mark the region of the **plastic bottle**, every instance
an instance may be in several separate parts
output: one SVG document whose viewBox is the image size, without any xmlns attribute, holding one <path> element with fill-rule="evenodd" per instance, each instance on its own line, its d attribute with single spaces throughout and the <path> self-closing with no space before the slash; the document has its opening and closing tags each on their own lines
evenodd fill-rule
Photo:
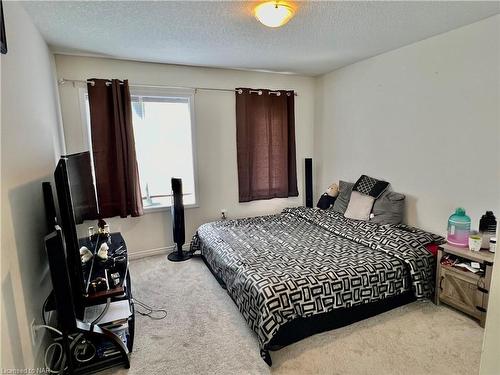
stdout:
<svg viewBox="0 0 500 375">
<path fill-rule="evenodd" d="M 466 215 L 465 208 L 457 208 L 454 214 L 449 217 L 448 224 L 448 229 L 447 240 L 451 245 L 461 247 L 468 247 L 468 239 L 470 231 L 471 221 L 470 217 Z"/>
<path fill-rule="evenodd" d="M 496 232 L 497 222 L 495 217 L 492 211 L 487 211 L 481 218 L 479 224 L 479 231 L 482 238 L 482 244 L 481 248 L 485 249 L 489 249 L 489 242 L 490 238 L 495 236 Z"/>
</svg>

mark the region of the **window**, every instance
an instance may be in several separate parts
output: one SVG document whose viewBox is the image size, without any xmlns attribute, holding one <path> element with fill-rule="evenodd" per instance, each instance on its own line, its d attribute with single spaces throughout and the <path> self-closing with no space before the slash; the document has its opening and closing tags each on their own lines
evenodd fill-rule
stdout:
<svg viewBox="0 0 500 375">
<path fill-rule="evenodd" d="M 193 125 L 194 121 L 194 93 L 190 90 L 138 89 L 131 87 L 132 115 L 136 152 L 144 210 L 167 207 L 171 206 L 171 177 L 182 178 L 185 206 L 196 205 L 196 186 Z M 88 111 L 88 99 L 85 94 L 87 111 Z M 87 125 L 90 130 L 88 121 L 90 117 L 87 112 Z"/>
</svg>

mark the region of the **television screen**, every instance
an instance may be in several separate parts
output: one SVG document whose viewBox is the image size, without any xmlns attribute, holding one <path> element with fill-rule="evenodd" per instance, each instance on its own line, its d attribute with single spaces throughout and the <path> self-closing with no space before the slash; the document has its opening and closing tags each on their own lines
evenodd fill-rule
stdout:
<svg viewBox="0 0 500 375">
<path fill-rule="evenodd" d="M 97 209 L 96 198 L 89 151 L 81 153 L 63 156 L 58 163 L 54 174 L 61 220 L 60 224 L 63 232 L 66 249 L 67 262 L 72 286 L 75 293 L 75 306 L 79 305 L 78 296 L 82 296 L 86 291 L 86 283 L 84 279 L 80 256 L 77 229 L 76 225 L 83 222 L 85 220 L 96 219 L 98 214 Z"/>
<path fill-rule="evenodd" d="M 93 177 L 90 153 L 88 152 L 77 153 L 65 156 L 71 194 L 72 203 L 74 214 L 76 224 L 81 224 L 85 220 L 93 220 L 98 218 L 97 202 L 96 197 L 96 192 Z"/>
</svg>

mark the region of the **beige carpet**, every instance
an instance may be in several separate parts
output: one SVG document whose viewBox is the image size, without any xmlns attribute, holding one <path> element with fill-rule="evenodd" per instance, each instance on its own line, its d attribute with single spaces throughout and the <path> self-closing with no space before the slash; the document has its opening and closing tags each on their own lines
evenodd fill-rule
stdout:
<svg viewBox="0 0 500 375">
<path fill-rule="evenodd" d="M 270 369 L 260 358 L 256 336 L 248 327 L 231 299 L 219 285 L 201 260 L 194 259 L 181 263 L 171 263 L 163 256 L 156 256 L 131 262 L 131 271 L 134 294 L 139 300 L 168 309 L 168 318 L 156 321 L 137 315 L 136 341 L 129 370 L 108 371 L 112 374 L 268 374 L 472 374 L 478 374 L 483 331 L 475 321 L 447 307 L 438 307 L 429 302 L 416 302 L 340 329 L 313 336 L 275 352 L 271 352 L 274 365 Z"/>
</svg>

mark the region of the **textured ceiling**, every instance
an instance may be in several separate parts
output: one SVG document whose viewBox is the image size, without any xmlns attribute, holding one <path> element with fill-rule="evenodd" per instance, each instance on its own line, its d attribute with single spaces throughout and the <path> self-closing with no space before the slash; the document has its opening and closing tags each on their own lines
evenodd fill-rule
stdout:
<svg viewBox="0 0 500 375">
<path fill-rule="evenodd" d="M 295 17 L 285 26 L 277 29 L 267 28 L 256 21 L 252 14 L 252 9 L 256 2 L 216 1 L 195 2 L 191 1 L 136 2 L 110 1 L 101 2 L 77 1 L 31 1 L 23 3 L 54 52 L 93 55 L 176 64 L 286 72 L 313 75 L 321 74 L 346 65 L 485 18 L 500 12 L 500 2 L 407 2 L 297 2 L 298 10 Z"/>
</svg>

